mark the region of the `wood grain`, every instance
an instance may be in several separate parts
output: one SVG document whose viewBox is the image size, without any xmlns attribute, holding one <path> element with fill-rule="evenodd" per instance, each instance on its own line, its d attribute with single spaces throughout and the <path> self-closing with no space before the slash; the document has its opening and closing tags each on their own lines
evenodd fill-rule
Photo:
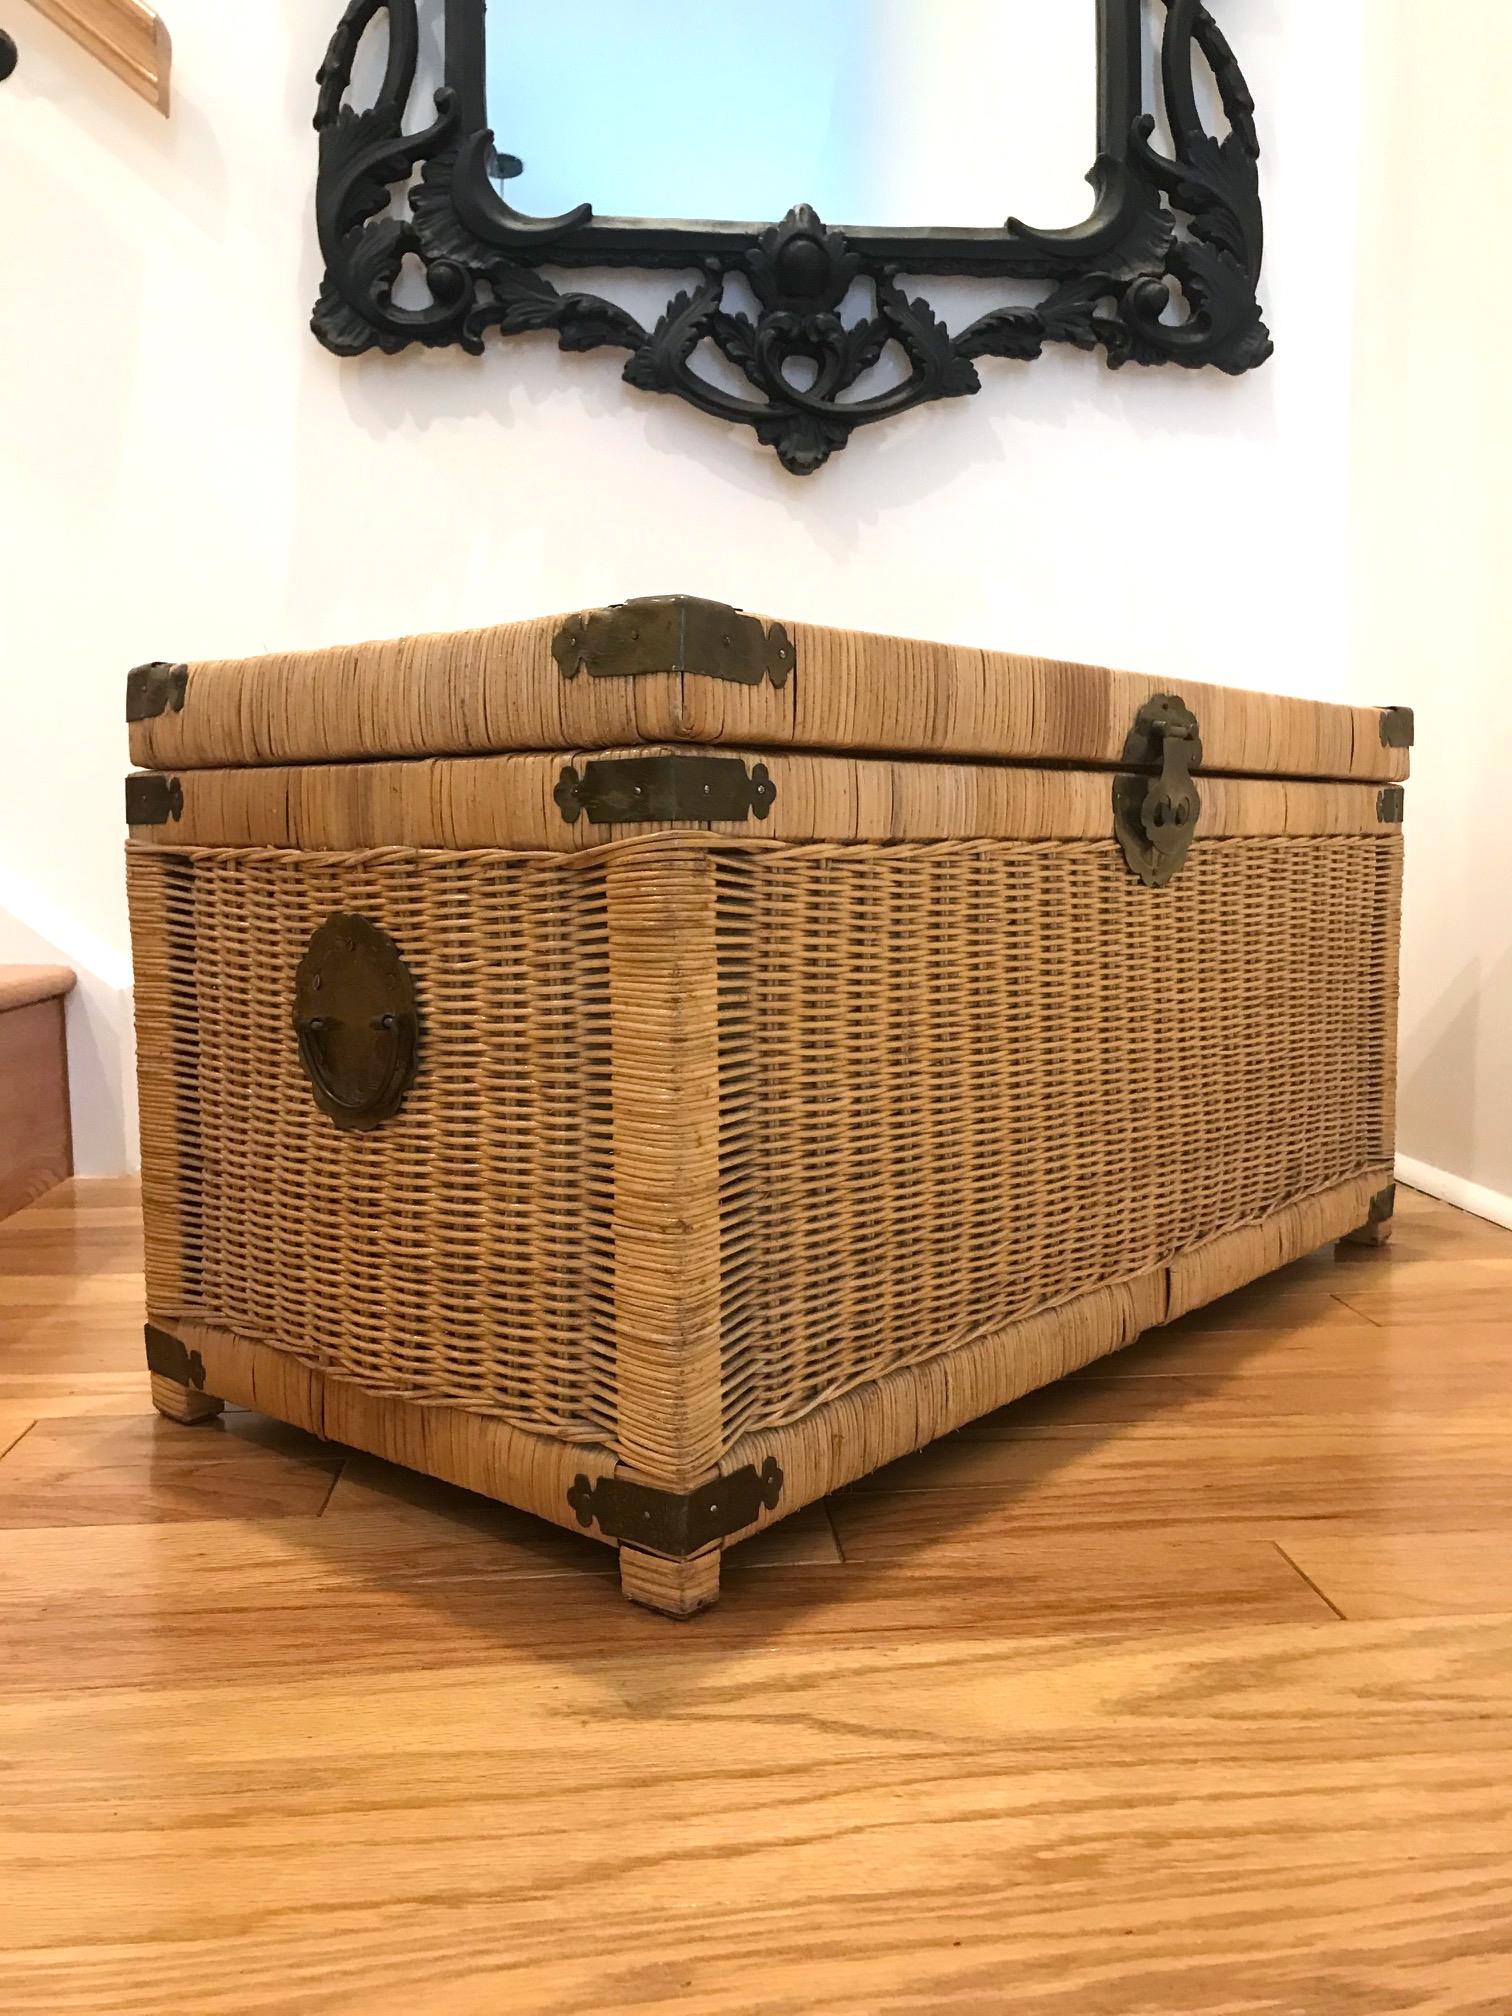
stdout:
<svg viewBox="0 0 1512 2016">
<path fill-rule="evenodd" d="M 1440 1369 L 1505 1366 L 1512 1346 L 1512 1323 L 1503 1307 L 1500 1322 L 1487 1316 L 1458 1324 L 1433 1319 L 1432 1309 L 1401 1322 L 1376 1322 L 1354 1311 L 1349 1321 L 1293 1324 L 1284 1314 L 1284 1303 L 1278 1299 L 1278 1319 L 1270 1330 L 1260 1325 L 1208 1328 L 1195 1320 L 1148 1333 L 1127 1349 L 1098 1363 L 1099 1377 L 1139 1379 L 1219 1373 L 1228 1378 L 1289 1374 L 1300 1380 L 1310 1374 L 1352 1375 L 1390 1379 L 1404 1372 L 1433 1375 Z M 1452 1303 L 1452 1292 L 1439 1299 Z"/>
<path fill-rule="evenodd" d="M 1121 1439 L 1170 1440 L 1315 1434 L 1321 1419 L 1333 1430 L 1426 1429 L 1480 1423 L 1512 1435 L 1512 1359 L 1512 1355 L 1437 1371 L 1398 1359 L 1377 1359 L 1348 1372 L 1319 1368 L 1304 1379 L 1274 1370 L 1243 1373 L 1244 1365 L 1142 1378 L 1106 1374 L 1101 1367 L 1046 1388 L 961 1429 L 962 1440 L 1084 1439 L 1091 1428 L 1118 1427 Z"/>
<path fill-rule="evenodd" d="M 1430 1285 L 1418 1285 L 1410 1275 L 1399 1274 L 1382 1287 L 1350 1289 L 1346 1306 L 1358 1317 L 1383 1325 L 1435 1326 L 1493 1324 L 1506 1329 L 1512 1309 L 1512 1278 L 1487 1278 L 1469 1262 L 1460 1279 L 1441 1278 Z"/>
<path fill-rule="evenodd" d="M 0 1525 L 0 1681 L 0 2004 L 9 2016 L 475 2016 L 579 2010 L 686 2016 L 1088 2016 L 1498 2016 L 1512 2004 L 1512 1462 L 1507 1408 L 1512 1322 L 1439 1318 L 1466 1290 L 1435 1270 L 1487 1256 L 1486 1227 L 1406 1198 L 1397 1248 L 1350 1275 L 1390 1270 L 1379 1317 L 1298 1315 L 1295 1283 L 1245 1290 L 1245 1324 L 1178 1324 L 732 1552 L 719 1609 L 677 1626 L 619 1601 L 610 1553 L 591 1541 L 235 1410 L 220 1425 L 179 1431 L 141 1413 L 140 1293 L 119 1193 L 72 1183 L 12 1221 L 0 1264 Z"/>
<path fill-rule="evenodd" d="M 15 1404 L 0 1404 L 0 1456 L 6 1454 L 33 1426 L 37 1417 L 34 1411 L 26 1406 Z"/>
<path fill-rule="evenodd" d="M 1275 1537 L 1278 1548 L 1315 1586 L 1327 1588 L 1329 1602 L 1351 1619 L 1438 1616 L 1459 1612 L 1512 1612 L 1512 1552 L 1504 1527 L 1465 1532 L 1376 1530 L 1367 1524 L 1353 1530 L 1344 1521 L 1278 1528 Z M 1479 1515 L 1480 1506 L 1468 1496 L 1461 1506 L 1462 1515 Z"/>
<path fill-rule="evenodd" d="M 341 1458 L 310 1438 L 254 1416 L 242 1416 L 225 1427 L 207 1424 L 194 1434 L 176 1432 L 176 1424 L 135 1416 L 101 1418 L 84 1416 L 40 1420 L 0 1464 L 0 1529 L 41 1526 L 97 1527 L 110 1524 L 223 1516 L 266 1518 L 318 1515 L 330 1493 Z"/>
<path fill-rule="evenodd" d="M 171 99 L 171 40 L 163 20 L 140 0 L 31 0 L 31 4 L 163 115 L 169 115 Z"/>
<path fill-rule="evenodd" d="M 63 1005 L 59 998 L 41 998 L 0 1011 L 0 1220 L 70 1176 L 73 1166 Z"/>
<path fill-rule="evenodd" d="M 70 968 L 58 966 L 26 965 L 0 966 L 0 1013 L 39 1002 L 57 1000 L 67 996 L 73 989 L 76 977 Z"/>
<path fill-rule="evenodd" d="M 1000 1516 L 1020 1531 L 1037 1527 L 1055 1529 L 1071 1518 L 1082 1528 L 1127 1526 L 1149 1521 L 1348 1519 L 1366 1504 L 1382 1519 L 1409 1527 L 1463 1527 L 1467 1502 L 1483 1516 L 1512 1523 L 1512 1436 L 1498 1423 L 1409 1430 L 1382 1428 L 1362 1439 L 1357 1429 L 1319 1422 L 1309 1431 L 1268 1432 L 1257 1426 L 1238 1463 L 1229 1437 L 1206 1442 L 1117 1429 L 1053 1439 L 1031 1437 L 999 1442 L 953 1438 L 878 1472 L 833 1503 L 843 1549 L 850 1508 L 856 1499 L 877 1496 L 903 1521 L 929 1519 L 929 1509 L 898 1503 L 907 1494 L 947 1500 L 934 1516 L 950 1516 L 949 1499 L 990 1489 Z"/>
</svg>

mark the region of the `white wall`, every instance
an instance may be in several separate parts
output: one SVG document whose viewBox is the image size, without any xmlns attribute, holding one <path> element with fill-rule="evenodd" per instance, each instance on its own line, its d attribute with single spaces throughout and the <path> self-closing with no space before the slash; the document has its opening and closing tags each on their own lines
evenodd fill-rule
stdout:
<svg viewBox="0 0 1512 2016">
<path fill-rule="evenodd" d="M 1409 814 L 1400 1137 L 1406 1175 L 1461 1203 L 1512 1224 L 1512 674 L 1512 518 L 1507 475 L 1512 429 L 1507 331 L 1512 315 L 1512 270 L 1502 245 L 1512 207 L 1512 151 L 1506 132 L 1512 93 L 1512 13 L 1503 0 L 1460 0 L 1451 29 L 1415 0 L 1371 0 L 1367 36 L 1368 101 L 1356 375 L 1356 550 L 1361 678 L 1419 710 Z"/>
<path fill-rule="evenodd" d="M 124 955 L 126 931 L 119 867 L 123 672 L 136 660 L 224 655 L 490 621 L 678 588 L 817 620 L 1037 650 L 1293 692 L 1341 695 L 1351 686 L 1347 520 L 1360 0 L 1230 0 L 1225 17 L 1262 110 L 1271 252 L 1264 294 L 1279 356 L 1250 379 L 1105 368 L 1073 352 L 1027 367 L 987 364 L 984 394 L 873 431 L 807 483 L 788 477 L 752 437 L 622 386 L 610 357 L 560 359 L 545 338 L 495 348 L 480 362 L 454 354 L 338 362 L 306 333 L 318 272 L 311 219 L 313 78 L 338 0 L 281 0 L 229 11 L 222 0 L 162 0 L 175 40 L 175 114 L 164 124 L 19 0 L 0 0 L 23 57 L 0 102 L 8 207 L 4 510 L 7 787 L 0 795 L 0 911 L 18 875 L 85 934 Z"/>
</svg>

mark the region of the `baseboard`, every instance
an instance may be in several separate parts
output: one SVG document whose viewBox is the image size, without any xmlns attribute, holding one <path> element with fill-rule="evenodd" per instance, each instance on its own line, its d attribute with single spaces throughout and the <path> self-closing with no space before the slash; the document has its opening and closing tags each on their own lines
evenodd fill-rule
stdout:
<svg viewBox="0 0 1512 2016">
<path fill-rule="evenodd" d="M 1396 1159 L 1396 1174 L 1402 1183 L 1464 1210 L 1505 1227 L 1512 1228 L 1512 1196 L 1479 1185 L 1411 1157 L 1399 1155 Z"/>
</svg>

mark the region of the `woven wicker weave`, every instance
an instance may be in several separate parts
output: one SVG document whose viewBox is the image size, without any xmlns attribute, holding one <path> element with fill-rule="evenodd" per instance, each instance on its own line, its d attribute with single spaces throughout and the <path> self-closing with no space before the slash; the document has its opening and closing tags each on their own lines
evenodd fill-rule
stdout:
<svg viewBox="0 0 1512 2016">
<path fill-rule="evenodd" d="M 751 1510 L 747 1531 L 1363 1221 L 1390 1178 L 1401 833 L 1368 784 L 1205 780 L 1202 834 L 1170 888 L 1142 887 L 1110 834 L 1107 774 L 768 753 L 779 796 L 762 828 L 568 829 L 551 793 L 562 759 L 550 755 L 187 772 L 176 818 L 136 829 L 128 860 L 136 956 L 151 1311 L 205 1366 L 205 1388 L 576 1524 L 582 1479 L 630 1478 L 672 1494 L 776 1462 L 781 1500 Z M 367 917 L 394 941 L 414 977 L 421 1031 L 417 1080 L 397 1115 L 368 1134 L 337 1129 L 313 1101 L 291 1030 L 291 980 L 314 930 L 336 912 Z M 662 1609 L 692 1610 L 717 1591 L 718 1544 L 674 1558 L 622 1540 L 627 1587 Z"/>
</svg>

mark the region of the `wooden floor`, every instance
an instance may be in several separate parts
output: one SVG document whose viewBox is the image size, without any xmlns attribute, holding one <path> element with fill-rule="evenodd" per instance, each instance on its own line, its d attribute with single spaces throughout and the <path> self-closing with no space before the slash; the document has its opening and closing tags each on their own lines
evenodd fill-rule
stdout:
<svg viewBox="0 0 1512 2016">
<path fill-rule="evenodd" d="M 1507 2016 L 1512 1988 L 1512 1234 L 1408 1195 L 1390 1255 L 1323 1253 L 813 1510 L 732 1556 L 719 1609 L 683 1627 L 625 1607 L 599 1547 L 243 1413 L 189 1431 L 147 1411 L 135 1197 L 129 1186 L 76 1184 L 0 1225 L 0 2009 L 8 2016 L 261 2016 L 299 2011 L 411 2016 L 674 2010 L 712 2016 L 1053 2013 L 1057 2016 Z"/>
</svg>

